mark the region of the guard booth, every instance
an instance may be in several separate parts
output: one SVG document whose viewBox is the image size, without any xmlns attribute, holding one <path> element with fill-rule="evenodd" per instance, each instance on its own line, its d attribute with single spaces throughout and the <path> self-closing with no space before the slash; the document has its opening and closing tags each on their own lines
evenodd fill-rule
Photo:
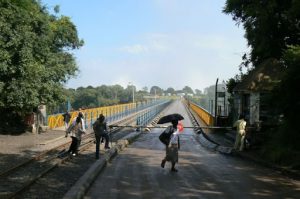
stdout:
<svg viewBox="0 0 300 199">
<path fill-rule="evenodd" d="M 26 113 L 24 120 L 24 122 L 27 127 L 30 131 L 32 131 L 31 128 L 33 124 L 34 126 L 34 113 L 32 112 L 27 114 Z"/>
<path fill-rule="evenodd" d="M 26 123 L 27 129 L 27 130 L 33 133 L 40 133 L 45 131 L 48 129 L 47 125 L 46 121 L 47 123 L 46 117 L 47 119 L 46 110 L 46 105 L 40 105 L 34 109 L 33 112 L 26 114 L 24 120 L 25 125 Z"/>
<path fill-rule="evenodd" d="M 217 108 L 216 121 L 216 126 L 224 127 L 229 125 L 230 126 L 228 118 L 228 114 L 226 106 L 226 96 L 225 92 L 218 92 L 215 94 L 217 94 L 216 98 L 217 102 Z"/>
</svg>

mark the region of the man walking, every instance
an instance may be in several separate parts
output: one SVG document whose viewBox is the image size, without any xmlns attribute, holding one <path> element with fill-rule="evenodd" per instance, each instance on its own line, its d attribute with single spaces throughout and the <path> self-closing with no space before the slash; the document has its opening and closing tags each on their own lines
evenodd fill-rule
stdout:
<svg viewBox="0 0 300 199">
<path fill-rule="evenodd" d="M 109 144 L 109 137 L 107 131 L 107 123 L 105 121 L 105 116 L 102 114 L 100 114 L 99 118 L 97 120 L 93 125 L 93 129 L 95 134 L 96 142 L 96 159 L 99 159 L 100 142 L 100 138 L 103 137 L 105 138 L 105 149 L 110 149 Z"/>
<path fill-rule="evenodd" d="M 235 141 L 234 148 L 236 150 L 242 151 L 244 148 L 244 144 L 246 133 L 245 129 L 246 127 L 246 121 L 244 120 L 244 116 L 242 115 L 240 115 L 238 120 L 234 123 L 234 125 L 232 126 L 237 128 L 237 132 Z"/>
</svg>

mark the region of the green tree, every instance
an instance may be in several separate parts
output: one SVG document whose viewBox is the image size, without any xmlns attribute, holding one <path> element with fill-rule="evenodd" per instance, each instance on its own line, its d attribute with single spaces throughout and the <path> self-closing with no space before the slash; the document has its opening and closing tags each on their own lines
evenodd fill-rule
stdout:
<svg viewBox="0 0 300 199">
<path fill-rule="evenodd" d="M 283 59 L 284 63 L 287 68 L 281 83 L 279 87 L 274 90 L 270 101 L 270 105 L 277 115 L 282 113 L 283 119 L 282 117 L 283 126 L 287 129 L 283 129 L 280 133 L 280 141 L 284 141 L 284 144 L 290 146 L 295 146 L 300 152 L 300 147 L 298 143 L 299 138 L 300 127 L 298 124 L 300 117 L 299 118 L 300 106 L 300 96 L 299 92 L 300 88 L 300 66 L 299 68 L 300 60 L 300 46 L 291 46 L 284 54 Z"/>
<path fill-rule="evenodd" d="M 137 90 L 135 86 L 133 85 L 128 85 L 126 89 L 126 94 L 128 98 L 128 102 L 133 102 L 133 98 L 135 94 L 136 96 L 136 90 Z M 135 100 L 136 102 L 136 99 Z"/>
<path fill-rule="evenodd" d="M 148 87 L 146 86 L 141 89 L 146 93 L 148 93 Z"/>
<path fill-rule="evenodd" d="M 14 125 L 10 122 L 12 117 L 16 119 L 13 121 L 18 121 L 28 112 L 42 103 L 49 105 L 64 101 L 63 86 L 67 80 L 76 74 L 77 68 L 74 57 L 69 50 L 77 49 L 83 45 L 83 41 L 78 38 L 76 27 L 67 16 L 58 16 L 50 15 L 45 7 L 41 5 L 40 1 L 34 0 L 25 0 L 21 1 L 13 0 L 0 0 L 0 26 L 1 30 L 0 43 L 0 105 L 1 125 L 7 126 Z"/>
<path fill-rule="evenodd" d="M 157 86 L 152 86 L 150 90 L 150 94 L 152 95 L 156 95 L 154 94 L 158 95 L 162 95 L 163 93 L 163 89 Z"/>
<path fill-rule="evenodd" d="M 184 95 L 190 94 L 194 94 L 194 91 L 192 90 L 193 89 L 188 86 L 186 86 L 181 90 L 186 94 Z"/>
<path fill-rule="evenodd" d="M 175 93 L 175 89 L 171 87 L 167 88 L 168 89 L 164 92 L 167 94 L 170 93 L 172 95 L 176 94 Z"/>
<path fill-rule="evenodd" d="M 195 89 L 195 93 L 197 96 L 201 96 L 202 95 L 202 91 L 198 89 Z"/>
<path fill-rule="evenodd" d="M 72 105 L 77 109 L 80 108 L 88 108 L 97 107 L 98 103 L 97 99 L 97 94 L 95 89 L 86 88 L 86 89 L 79 90 L 75 95 L 75 100 L 74 100 Z"/>
<path fill-rule="evenodd" d="M 234 78 L 230 78 L 227 82 L 226 80 L 226 88 L 228 93 L 233 94 L 233 90 L 235 86 L 236 86 L 239 81 L 239 80 Z"/>
<path fill-rule="evenodd" d="M 113 92 L 114 98 L 115 99 L 119 99 L 119 101 L 123 101 L 122 100 L 125 96 L 124 88 L 122 86 L 118 85 L 113 85 L 111 88 Z"/>
<path fill-rule="evenodd" d="M 247 1 L 235 0 L 227 0 L 223 11 L 227 14 L 231 14 L 234 21 L 236 21 L 238 25 L 242 24 L 246 32 L 245 36 L 251 49 L 250 57 L 249 59 L 245 53 L 244 58 L 244 64 L 252 63 L 256 65 L 268 58 L 275 58 L 280 59 L 283 53 L 287 48 L 288 45 L 299 45 L 300 43 L 299 37 L 300 9 L 300 1 L 296 0 L 283 0 L 285 1 L 271 0 L 266 1 L 258 0 Z"/>
</svg>

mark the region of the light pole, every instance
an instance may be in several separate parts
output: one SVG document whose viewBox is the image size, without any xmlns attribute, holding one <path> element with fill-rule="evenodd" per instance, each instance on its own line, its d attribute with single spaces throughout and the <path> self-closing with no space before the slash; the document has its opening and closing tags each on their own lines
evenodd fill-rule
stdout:
<svg viewBox="0 0 300 199">
<path fill-rule="evenodd" d="M 215 92 L 215 113 L 214 111 L 215 119 L 215 126 L 217 126 L 217 107 L 218 103 L 217 102 L 218 98 L 217 94 L 218 96 L 218 90 L 217 92 L 218 88 L 218 79 L 219 81 L 218 77 L 216 81 Z"/>
<path fill-rule="evenodd" d="M 133 100 L 133 104 L 135 102 L 134 95 L 134 86 L 132 84 L 132 90 Z"/>
<path fill-rule="evenodd" d="M 129 81 L 129 86 L 132 86 L 132 103 L 134 103 L 134 87 L 132 83 L 130 82 Z"/>
</svg>

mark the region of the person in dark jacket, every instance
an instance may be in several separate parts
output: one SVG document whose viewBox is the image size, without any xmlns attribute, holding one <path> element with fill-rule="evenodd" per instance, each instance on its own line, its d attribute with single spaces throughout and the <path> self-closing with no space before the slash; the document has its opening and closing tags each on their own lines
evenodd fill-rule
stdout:
<svg viewBox="0 0 300 199">
<path fill-rule="evenodd" d="M 175 165 L 178 161 L 178 151 L 180 148 L 180 144 L 177 127 L 178 123 L 178 120 L 173 120 L 172 123 L 166 130 L 170 136 L 168 141 L 166 144 L 166 155 L 164 159 L 163 159 L 161 163 L 161 167 L 164 168 L 166 161 L 170 161 L 172 165 L 171 170 L 172 172 L 176 172 L 179 170 L 175 169 Z"/>
<path fill-rule="evenodd" d="M 105 149 L 110 149 L 109 144 L 109 137 L 107 131 L 107 123 L 105 121 L 105 116 L 102 114 L 100 114 L 99 118 L 97 120 L 93 125 L 93 129 L 95 134 L 96 144 L 96 159 L 99 159 L 100 141 L 101 137 L 104 137 L 105 139 Z"/>
</svg>

